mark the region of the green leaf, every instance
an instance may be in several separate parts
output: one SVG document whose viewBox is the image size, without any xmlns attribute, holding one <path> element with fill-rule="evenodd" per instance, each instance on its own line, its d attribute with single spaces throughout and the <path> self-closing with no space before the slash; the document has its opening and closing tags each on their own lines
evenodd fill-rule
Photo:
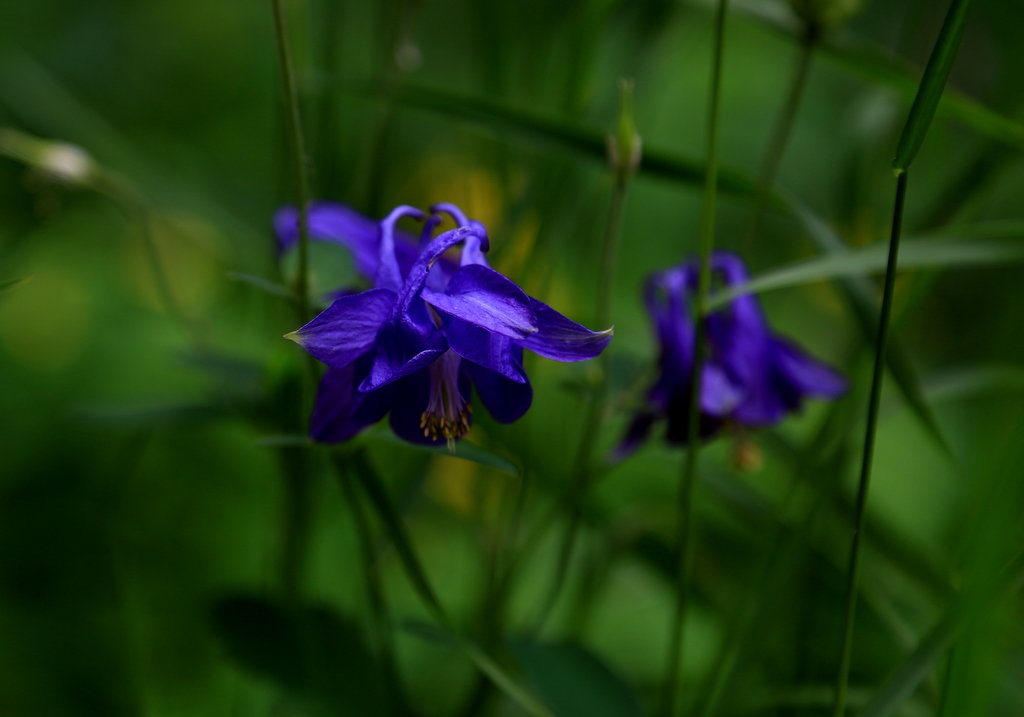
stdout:
<svg viewBox="0 0 1024 717">
<path fill-rule="evenodd" d="M 934 46 L 898 144 L 892 167 L 898 172 L 905 171 L 918 153 L 933 119 L 964 32 L 970 0 L 952 0 L 938 38 Z"/>
<path fill-rule="evenodd" d="M 988 393 L 1006 394 L 1024 391 L 1024 367 L 1009 365 L 981 365 L 947 372 L 928 381 L 926 392 L 931 402 L 939 402 L 960 400 Z"/>
<path fill-rule="evenodd" d="M 824 255 L 775 268 L 750 280 L 746 283 L 715 294 L 709 301 L 709 309 L 721 307 L 741 294 L 757 293 L 842 277 L 850 277 L 885 272 L 888 242 L 880 242 L 868 246 Z M 899 270 L 929 268 L 958 268 L 987 265 L 1003 265 L 1024 260 L 1024 240 L 968 241 L 922 238 L 907 238 L 901 242 Z M 1024 239 L 1024 226 L 1020 234 Z"/>
<path fill-rule="evenodd" d="M 628 685 L 592 653 L 573 643 L 542 643 L 520 642 L 509 645 L 509 651 L 538 693 L 557 717 L 641 717 L 644 713 L 639 701 Z"/>
<path fill-rule="evenodd" d="M 407 532 L 402 517 L 391 501 L 377 473 L 362 450 L 357 449 L 344 456 L 336 453 L 335 460 L 340 474 L 344 475 L 350 465 L 383 524 L 413 587 L 421 600 L 474 665 L 514 702 L 535 717 L 552 717 L 549 711 L 521 686 L 479 646 L 462 637 L 455 629 L 454 624 L 441 604 L 419 559 Z"/>
<path fill-rule="evenodd" d="M 313 447 L 317 445 L 307 434 L 272 434 L 260 437 L 257 441 L 257 446 L 270 448 L 279 447 L 292 447 L 296 446 Z"/>
<path fill-rule="evenodd" d="M 892 379 L 924 429 L 947 455 L 951 455 L 949 447 L 930 408 L 924 399 L 923 390 L 905 349 L 897 336 L 889 336 L 885 360 Z M 868 346 L 873 344 L 878 325 L 874 288 L 861 277 L 839 278 L 842 296 L 856 319 Z M 829 225 L 808 208 L 793 198 L 783 198 L 789 212 L 803 225 L 813 240 L 825 251 L 831 253 L 840 253 L 849 251 L 848 247 Z"/>
<path fill-rule="evenodd" d="M 325 606 L 307 605 L 290 608 L 265 598 L 253 596 L 233 596 L 219 600 L 212 609 L 214 625 L 230 656 L 245 670 L 276 685 L 294 699 L 305 713 L 315 715 L 342 714 L 380 714 L 386 710 L 388 701 L 381 672 L 354 622 Z"/>
<path fill-rule="evenodd" d="M 291 292 L 285 287 L 275 282 L 269 280 L 265 278 L 243 272 L 229 271 L 226 276 L 230 280 L 236 281 L 247 284 L 274 296 L 290 300 L 292 296 Z"/>
<path fill-rule="evenodd" d="M 846 35 L 833 34 L 818 43 L 822 55 L 849 73 L 896 90 L 909 97 L 914 96 L 918 88 L 917 70 L 906 63 L 894 61 L 888 51 Z M 1024 124 L 990 109 L 952 88 L 947 88 L 938 105 L 939 113 L 963 123 L 976 131 L 1009 146 L 1024 149 Z M 756 18 L 767 25 L 799 41 L 799 31 L 793 23 L 786 23 L 774 13 L 763 11 L 771 6 L 757 1 L 737 6 L 747 14 Z"/>
<path fill-rule="evenodd" d="M 398 626 L 405 632 L 421 639 L 425 641 L 458 649 L 459 645 L 458 640 L 452 633 L 437 626 L 429 623 L 418 620 L 405 620 Z"/>
<path fill-rule="evenodd" d="M 892 673 L 858 713 L 858 717 L 887 717 L 912 695 L 926 678 L 940 658 L 944 656 L 959 634 L 964 631 L 969 631 L 975 622 L 985 616 L 992 607 L 1010 594 L 1019 593 L 1024 585 L 1024 557 L 1018 554 L 1009 564 L 1003 566 L 991 585 L 968 585 L 950 601 L 945 613 L 898 668 Z M 1011 473 L 1015 479 L 1017 472 Z M 1018 504 L 1011 501 L 1009 505 Z"/>
<path fill-rule="evenodd" d="M 86 405 L 74 407 L 71 411 L 72 418 L 88 423 L 102 424 L 107 426 L 134 429 L 140 428 L 190 424 L 221 417 L 223 413 L 212 406 L 196 403 L 153 403 L 134 405 Z"/>
<path fill-rule="evenodd" d="M 0 293 L 2 293 L 13 289 L 25 283 L 31 279 L 31 277 L 22 277 L 24 278 L 4 280 L 0 281 Z"/>
<path fill-rule="evenodd" d="M 514 475 L 519 475 L 519 468 L 509 460 L 492 452 L 485 448 L 465 440 L 458 441 L 452 451 L 443 445 L 434 446 L 409 443 L 400 439 L 388 430 L 376 430 L 366 434 L 366 441 L 397 444 L 434 455 L 439 455 L 461 459 L 496 469 Z"/>
<path fill-rule="evenodd" d="M 936 663 L 949 648 L 959 628 L 959 621 L 947 616 L 932 629 L 904 662 L 885 682 L 858 713 L 859 717 L 883 717 L 892 713 L 894 709 L 911 696 L 916 689 L 926 678 Z"/>
<path fill-rule="evenodd" d="M 607 163 L 607 140 L 605 131 L 575 125 L 504 105 L 484 98 L 466 96 L 439 90 L 406 85 L 398 93 L 399 100 L 408 105 L 447 115 L 455 120 L 472 122 L 494 129 L 517 131 L 528 139 L 536 139 L 550 142 L 603 163 Z M 649 176 L 657 176 L 700 187 L 704 181 L 704 166 L 701 162 L 672 156 L 660 150 L 645 146 L 638 171 Z M 718 187 L 723 193 L 747 197 L 754 196 L 757 188 L 755 181 L 735 170 L 718 169 Z"/>
</svg>

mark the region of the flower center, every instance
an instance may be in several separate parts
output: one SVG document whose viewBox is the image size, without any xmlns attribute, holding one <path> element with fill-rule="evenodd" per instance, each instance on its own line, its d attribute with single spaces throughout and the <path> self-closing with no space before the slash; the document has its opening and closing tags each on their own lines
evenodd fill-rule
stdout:
<svg viewBox="0 0 1024 717">
<path fill-rule="evenodd" d="M 465 435 L 469 430 L 472 409 L 460 392 L 458 385 L 458 371 L 461 358 L 449 349 L 428 367 L 430 382 L 430 393 L 426 409 L 421 415 L 420 424 L 425 437 L 435 441 L 445 439 L 450 450 L 454 451 L 455 441 Z"/>
</svg>

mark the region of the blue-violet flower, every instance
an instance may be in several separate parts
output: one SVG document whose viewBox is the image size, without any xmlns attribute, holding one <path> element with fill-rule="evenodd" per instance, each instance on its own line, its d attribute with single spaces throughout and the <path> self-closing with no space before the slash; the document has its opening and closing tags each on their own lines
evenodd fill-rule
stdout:
<svg viewBox="0 0 1024 717">
<path fill-rule="evenodd" d="M 393 432 L 407 441 L 431 444 L 446 442 L 450 448 L 469 431 L 471 420 L 471 387 L 496 420 L 507 423 L 519 419 L 532 403 L 532 389 L 522 363 L 523 348 L 559 361 L 579 361 L 597 357 L 610 341 L 612 330 L 592 331 L 526 294 L 508 278 L 490 268 L 484 254 L 490 245 L 484 225 L 470 220 L 453 204 L 434 205 L 429 216 L 409 206 L 396 207 L 371 233 L 369 221 L 345 207 L 320 204 L 311 213 L 312 234 L 351 248 L 360 272 L 372 279 L 375 288 L 339 298 L 310 322 L 288 336 L 328 367 L 319 388 L 311 420 L 311 436 L 318 442 L 341 442 L 389 414 Z M 396 232 L 395 223 L 404 216 L 426 221 L 418 244 Z M 278 215 L 278 237 L 288 236 L 295 216 Z M 453 218 L 458 227 L 433 236 L 445 213 Z M 445 264 L 444 253 L 461 244 L 459 262 Z"/>
<path fill-rule="evenodd" d="M 837 372 L 813 358 L 791 342 L 771 332 L 754 295 L 741 294 L 723 308 L 706 316 L 706 359 L 702 367 L 698 435 L 707 440 L 729 424 L 756 427 L 774 424 L 801 407 L 805 397 L 834 398 L 846 391 L 846 382 Z M 689 410 L 695 349 L 695 323 L 689 300 L 697 292 L 699 266 L 694 261 L 652 275 L 646 283 L 644 296 L 660 348 L 657 379 L 647 392 L 645 406 L 635 414 L 617 451 L 620 457 L 632 452 L 648 435 L 657 419 L 667 420 L 666 440 L 672 444 L 685 444 L 689 434 Z M 748 277 L 742 260 L 734 254 L 716 251 L 711 258 L 712 275 L 725 288 L 744 284 Z"/>
</svg>

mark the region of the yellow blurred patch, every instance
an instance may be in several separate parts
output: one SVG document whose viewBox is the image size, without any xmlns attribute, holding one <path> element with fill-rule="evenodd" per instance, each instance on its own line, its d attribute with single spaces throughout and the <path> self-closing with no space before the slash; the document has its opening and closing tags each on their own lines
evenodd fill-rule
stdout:
<svg viewBox="0 0 1024 717">
<path fill-rule="evenodd" d="M 184 215 L 162 214 L 154 217 L 151 223 L 151 233 L 157 256 L 174 299 L 187 313 L 192 314 L 210 303 L 218 284 L 223 281 L 225 267 L 222 258 L 225 241 L 221 234 L 209 224 L 195 217 Z M 165 308 L 155 278 L 151 259 L 144 238 L 136 226 L 127 228 L 122 253 L 126 279 L 131 290 L 147 306 L 161 310 Z"/>
<path fill-rule="evenodd" d="M 471 515 L 476 511 L 477 504 L 476 483 L 476 465 L 468 461 L 452 457 L 438 456 L 432 462 L 431 469 L 426 484 L 426 489 L 429 495 L 440 504 L 445 506 L 460 514 Z"/>
<path fill-rule="evenodd" d="M 4 294 L 0 303 L 0 343 L 12 358 L 30 368 L 44 372 L 60 370 L 72 363 L 80 354 L 93 317 L 93 308 L 90 294 L 76 276 L 63 270 L 49 270 L 35 275 L 31 280 Z"/>
<path fill-rule="evenodd" d="M 532 251 L 534 247 L 540 223 L 532 213 L 519 218 L 516 222 L 510 236 L 503 240 L 503 250 L 501 254 L 501 260 L 496 267 L 498 271 L 522 284 L 526 279 L 526 268 Z M 528 292 L 531 287 L 523 286 Z"/>
<path fill-rule="evenodd" d="M 505 199 L 499 182 L 493 173 L 473 165 L 467 158 L 459 154 L 442 152 L 427 155 L 424 161 L 419 163 L 417 171 L 409 175 L 407 195 L 412 196 L 427 196 L 430 202 L 448 202 L 457 205 L 471 218 L 480 221 L 492 231 L 497 229 L 502 218 Z"/>
<path fill-rule="evenodd" d="M 485 470 L 478 464 L 458 458 L 439 455 L 433 460 L 425 487 L 428 494 L 439 504 L 462 516 L 493 516 L 498 508 L 505 485 L 504 476 L 498 477 L 491 471 Z"/>
</svg>

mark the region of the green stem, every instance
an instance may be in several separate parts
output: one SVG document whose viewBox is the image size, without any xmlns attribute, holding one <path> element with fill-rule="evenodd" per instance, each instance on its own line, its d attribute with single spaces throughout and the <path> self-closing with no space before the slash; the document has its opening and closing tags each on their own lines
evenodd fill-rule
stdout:
<svg viewBox="0 0 1024 717">
<path fill-rule="evenodd" d="M 686 455 L 678 492 L 679 526 L 676 540 L 677 570 L 676 600 L 670 631 L 665 687 L 665 714 L 671 717 L 677 713 L 680 706 L 677 695 L 679 689 L 685 633 L 685 620 L 691 584 L 694 510 L 693 496 L 696 479 L 699 438 L 701 376 L 705 355 L 705 313 L 710 284 L 710 258 L 714 244 L 718 170 L 718 151 L 719 115 L 723 52 L 728 0 L 719 0 L 714 21 L 714 36 L 707 137 L 707 158 L 699 250 L 700 268 L 694 315 L 696 319 L 693 374 L 688 416 L 688 438 Z"/>
<path fill-rule="evenodd" d="M 435 593 L 425 570 L 415 552 L 400 515 L 391 502 L 379 477 L 364 454 L 359 450 L 350 455 L 352 463 L 364 491 L 374 507 L 394 546 L 407 576 L 419 597 L 440 625 L 448 631 L 456 644 L 483 673 L 511 699 L 528 713 L 537 717 L 553 717 L 550 711 L 514 680 L 484 651 L 461 635 Z"/>
<path fill-rule="evenodd" d="M 301 121 L 299 100 L 294 70 L 287 37 L 287 29 L 282 0 L 271 0 L 278 57 L 281 71 L 288 133 L 298 205 L 298 228 L 299 232 L 298 253 L 298 273 L 294 284 L 295 306 L 301 322 L 307 321 L 310 317 L 309 294 L 309 246 L 308 213 L 311 198 L 310 187 L 310 160 L 306 150 Z"/>
<path fill-rule="evenodd" d="M 309 474 L 309 451 L 299 447 L 283 447 L 280 452 L 284 490 L 280 576 L 283 594 L 286 602 L 294 604 L 298 601 L 305 572 L 307 549 L 310 534 L 311 502 Z"/>
<path fill-rule="evenodd" d="M 540 611 L 535 629 L 538 633 L 556 605 L 565 583 L 581 522 L 584 501 L 591 486 L 594 472 L 592 460 L 596 439 L 606 404 L 608 365 L 607 352 L 598 357 L 599 375 L 597 383 L 588 400 L 581 437 L 574 463 L 575 467 L 564 502 L 569 514 L 569 521 L 559 549 L 554 580 Z M 625 173 L 617 173 L 602 243 L 600 278 L 597 293 L 597 325 L 602 328 L 610 324 L 612 284 L 614 280 L 617 252 L 621 234 L 623 206 L 629 178 Z"/>
<path fill-rule="evenodd" d="M 953 679 L 957 653 L 955 641 L 949 648 L 947 660 L 943 673 L 940 697 L 938 707 L 938 717 L 947 717 L 948 709 L 950 702 L 949 697 Z"/>
<path fill-rule="evenodd" d="M 774 185 L 794 127 L 798 110 L 805 91 L 812 59 L 820 37 L 818 29 L 813 25 L 807 24 L 802 35 L 794 71 L 779 115 L 774 125 L 768 147 L 760 168 L 756 198 L 748 227 L 742 245 L 743 254 L 747 252 L 760 232 L 771 191 Z"/>
<path fill-rule="evenodd" d="M 820 477 L 834 475 L 841 470 L 846 452 L 846 442 L 834 443 L 830 438 L 836 431 L 834 424 L 842 412 L 834 403 L 828 415 L 795 458 L 791 467 L 792 480 L 777 510 L 778 522 L 765 544 L 767 549 L 756 557 L 756 577 L 745 591 L 735 615 L 727 623 L 727 629 L 708 678 L 708 686 L 701 691 L 702 705 L 697 713 L 702 717 L 714 717 L 723 698 L 730 693 L 733 677 L 756 650 L 761 627 L 779 605 L 785 588 L 790 586 L 810 548 L 813 522 L 819 517 L 829 495 L 831 484 Z M 805 504 L 802 517 L 791 522 L 785 518 L 793 505 Z M 801 487 L 808 494 L 801 497 Z"/>
<path fill-rule="evenodd" d="M 365 208 L 375 216 L 386 210 L 380 206 L 388 168 L 388 140 L 391 135 L 396 115 L 396 95 L 401 83 L 401 73 L 395 62 L 395 54 L 398 47 L 405 22 L 407 0 L 398 0 L 398 2 L 379 3 L 375 43 L 376 47 L 377 79 L 380 94 L 378 103 L 373 112 L 372 126 L 367 143 L 361 196 Z"/>
<path fill-rule="evenodd" d="M 857 588 L 859 576 L 861 535 L 870 483 L 873 454 L 884 369 L 886 349 L 892 305 L 907 182 L 907 171 L 898 173 L 887 266 L 876 341 L 875 354 L 861 466 L 854 512 L 853 531 L 847 573 L 844 627 L 833 709 L 833 717 L 841 717 L 845 714 L 857 602 Z"/>
<path fill-rule="evenodd" d="M 598 289 L 598 307 L 596 319 L 597 327 L 602 330 L 612 323 L 611 306 L 619 246 L 621 241 L 623 207 L 629 180 L 628 176 L 617 172 L 602 244 L 601 256 L 600 283 Z M 606 377 L 606 353 L 602 353 L 599 358 L 602 367 L 601 376 Z"/>
<path fill-rule="evenodd" d="M 138 228 L 151 270 L 157 293 L 166 311 L 184 330 L 201 353 L 206 353 L 209 349 L 209 343 L 202 327 L 187 315 L 174 293 L 160 254 L 153 232 L 155 213 L 147 199 L 119 174 L 98 166 L 92 174 L 91 183 L 95 190 L 109 197 Z"/>
<path fill-rule="evenodd" d="M 319 196 L 336 196 L 340 178 L 340 167 L 342 160 L 338 139 L 338 93 L 334 91 L 342 82 L 339 59 L 342 46 L 341 31 L 344 25 L 344 3 L 337 0 L 320 0 L 318 16 L 322 23 L 319 55 L 326 91 L 320 94 L 317 110 L 317 130 L 315 134 L 317 149 L 317 180 Z"/>
<path fill-rule="evenodd" d="M 409 714 L 405 703 L 404 694 L 395 656 L 393 626 L 375 554 L 373 533 L 360 497 L 355 488 L 353 472 L 342 456 L 336 456 L 335 466 L 339 485 L 344 495 L 346 503 L 351 507 L 359 546 L 361 568 L 372 623 L 394 714 Z"/>
<path fill-rule="evenodd" d="M 293 300 L 298 322 L 303 325 L 310 317 L 309 288 L 309 246 L 308 213 L 310 201 L 310 162 L 305 145 L 300 114 L 299 98 L 287 35 L 287 27 L 282 0 L 271 0 L 277 51 L 282 80 L 286 120 L 298 207 L 298 270 L 293 289 Z M 309 536 L 309 521 L 312 511 L 310 489 L 309 456 L 291 458 L 284 454 L 283 458 L 288 468 L 285 472 L 285 514 L 282 577 L 285 594 L 289 599 L 296 599 L 300 590 L 304 569 Z M 315 383 L 318 373 L 316 362 L 308 355 L 305 361 L 310 380 Z M 304 391 L 301 400 L 302 406 L 301 415 L 308 415 L 309 393 Z"/>
</svg>

